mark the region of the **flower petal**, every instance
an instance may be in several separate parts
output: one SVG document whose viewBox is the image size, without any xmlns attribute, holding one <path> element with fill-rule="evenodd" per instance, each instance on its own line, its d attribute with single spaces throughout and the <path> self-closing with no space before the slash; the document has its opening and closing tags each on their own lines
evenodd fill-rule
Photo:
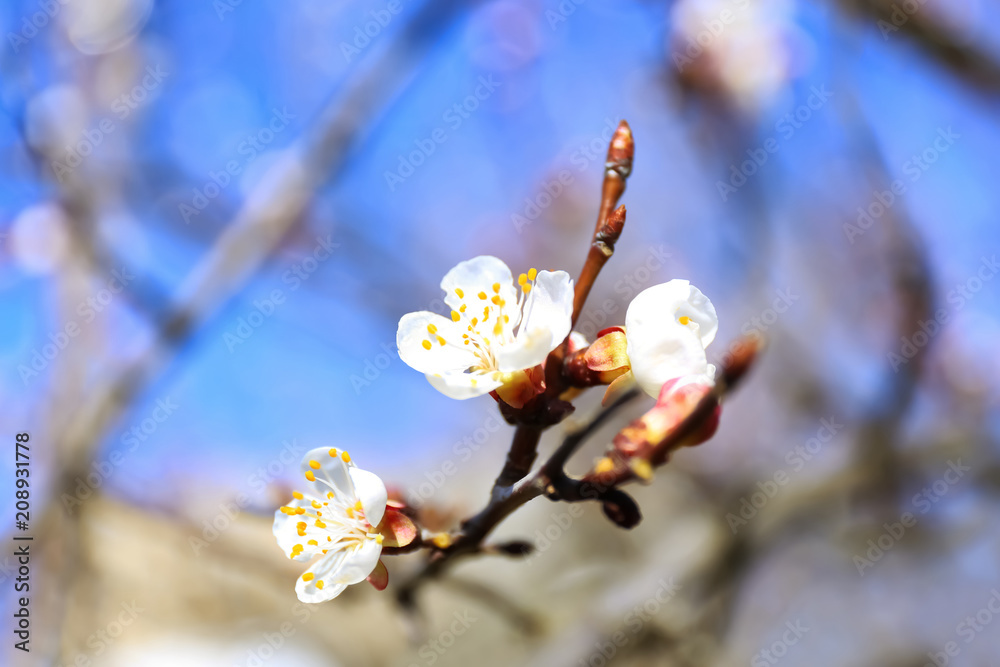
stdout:
<svg viewBox="0 0 1000 667">
<path fill-rule="evenodd" d="M 705 376 L 711 380 L 715 369 L 708 364 L 704 347 L 714 339 L 718 326 L 715 310 L 710 301 L 698 290 L 682 279 L 672 281 L 643 290 L 631 303 L 626 314 L 627 351 L 633 372 L 641 388 L 653 397 L 658 397 L 663 386 L 668 380 L 687 375 Z"/>
<path fill-rule="evenodd" d="M 542 271 L 537 274 L 534 285 L 525 302 L 521 331 L 531 332 L 538 329 L 543 329 L 550 332 L 553 342 L 551 350 L 561 343 L 570 334 L 574 296 L 574 284 L 568 273 L 564 271 Z"/>
<path fill-rule="evenodd" d="M 400 357 L 408 365 L 421 373 L 443 373 L 451 371 L 462 371 L 480 362 L 471 347 L 462 345 L 462 327 L 449 319 L 428 311 L 421 311 L 404 315 L 399 322 L 397 333 L 397 345 Z"/>
<path fill-rule="evenodd" d="M 522 328 L 514 340 L 507 344 L 494 350 L 497 366 L 501 372 L 510 373 L 532 368 L 542 363 L 561 340 L 554 342 L 551 331 L 541 328 L 527 331 Z"/>
<path fill-rule="evenodd" d="M 454 310 L 459 310 L 463 304 L 476 305 L 479 293 L 483 293 L 491 298 L 495 293 L 492 286 L 499 284 L 500 288 L 499 297 L 511 304 L 517 303 L 517 294 L 513 286 L 513 279 L 510 269 L 503 261 L 493 256 L 483 255 L 461 262 L 453 268 L 445 275 L 440 284 L 445 293 L 444 299 L 447 305 Z"/>
<path fill-rule="evenodd" d="M 344 460 L 342 450 L 327 448 L 316 448 L 311 450 L 304 456 L 301 466 L 302 471 L 307 480 L 305 486 L 309 494 L 316 499 L 325 499 L 327 492 L 332 491 L 342 499 L 355 498 L 355 489 L 349 473 L 350 464 Z"/>
<path fill-rule="evenodd" d="M 718 330 L 718 316 L 712 303 L 701 291 L 686 280 L 675 279 L 646 289 L 635 297 L 629 307 L 626 317 L 626 331 L 629 327 L 630 314 L 633 319 L 640 318 L 648 324 L 663 324 L 676 321 L 683 316 L 692 320 L 687 326 L 696 331 L 703 347 L 707 347 L 714 339 Z"/>
<path fill-rule="evenodd" d="M 462 400 L 483 395 L 501 386 L 502 382 L 494 379 L 492 373 L 478 373 L 451 372 L 439 374 L 426 374 L 427 379 L 434 388 L 450 398 Z"/>
<path fill-rule="evenodd" d="M 379 525 L 385 512 L 388 498 L 384 482 L 375 474 L 357 467 L 351 467 L 349 473 L 355 489 L 357 498 L 361 503 L 366 519 L 373 527 Z"/>
<path fill-rule="evenodd" d="M 318 603 L 327 601 L 337 597 L 349 584 L 342 582 L 337 582 L 335 576 L 340 570 L 348 556 L 348 551 L 336 551 L 318 560 L 301 576 L 297 579 L 295 588 L 298 599 L 306 603 Z"/>
<path fill-rule="evenodd" d="M 383 547 L 373 538 L 364 540 L 358 548 L 348 551 L 346 557 L 337 572 L 330 573 L 331 580 L 336 583 L 354 584 L 366 579 L 376 567 Z"/>
<path fill-rule="evenodd" d="M 308 561 L 316 555 L 316 550 L 307 545 L 308 536 L 303 537 L 299 535 L 298 527 L 299 523 L 304 521 L 304 516 L 295 514 L 288 514 L 279 509 L 275 514 L 272 530 L 280 549 L 290 558 L 297 561 Z M 294 501 L 288 506 L 295 507 L 299 501 Z M 295 549 L 299 544 L 302 549 Z"/>
</svg>

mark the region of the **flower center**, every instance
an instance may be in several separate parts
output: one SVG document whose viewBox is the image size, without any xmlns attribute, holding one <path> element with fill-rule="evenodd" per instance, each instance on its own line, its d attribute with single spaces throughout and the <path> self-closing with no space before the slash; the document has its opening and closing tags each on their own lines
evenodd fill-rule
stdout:
<svg viewBox="0 0 1000 667">
<path fill-rule="evenodd" d="M 462 302 L 458 310 L 451 310 L 451 321 L 466 325 L 466 332 L 462 334 L 461 341 L 446 339 L 432 323 L 427 326 L 428 337 L 421 344 L 428 352 L 436 344 L 440 346 L 451 345 L 471 348 L 480 362 L 472 367 L 467 372 L 485 372 L 496 371 L 495 349 L 512 341 L 516 335 L 518 327 L 526 315 L 523 310 L 538 273 L 534 267 L 525 274 L 520 274 L 517 281 L 521 291 L 516 304 L 511 305 L 500 296 L 501 283 L 493 283 L 490 294 L 485 291 L 467 294 L 463 288 L 456 288 L 455 293 Z"/>
</svg>

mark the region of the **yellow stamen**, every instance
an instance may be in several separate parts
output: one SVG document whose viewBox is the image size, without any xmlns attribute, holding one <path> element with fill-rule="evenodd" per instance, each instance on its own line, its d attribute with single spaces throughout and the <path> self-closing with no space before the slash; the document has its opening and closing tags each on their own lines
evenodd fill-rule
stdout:
<svg viewBox="0 0 1000 667">
<path fill-rule="evenodd" d="M 537 269 L 533 268 L 531 268 L 528 272 L 528 280 L 533 281 L 534 281 L 537 275 Z"/>
<path fill-rule="evenodd" d="M 312 470 L 310 470 L 305 472 L 305 476 L 308 481 L 313 482 L 315 481 L 315 476 Z"/>
<path fill-rule="evenodd" d="M 302 530 L 304 530 L 307 526 L 306 522 L 298 522 L 297 525 L 297 529 Z"/>
<path fill-rule="evenodd" d="M 437 337 L 437 341 L 439 345 L 444 346 L 446 343 L 446 341 L 442 336 L 438 335 Z"/>
<path fill-rule="evenodd" d="M 630 462 L 630 466 L 634 474 L 642 480 L 647 482 L 651 480 L 653 476 L 653 469 L 649 461 L 642 459 L 632 459 Z"/>
<path fill-rule="evenodd" d="M 518 284 L 523 287 L 527 282 L 527 275 L 523 273 L 521 273 L 518 277 Z"/>
<path fill-rule="evenodd" d="M 333 492 L 328 492 L 327 494 L 327 498 L 329 499 L 333 499 L 334 497 L 334 496 Z"/>
<path fill-rule="evenodd" d="M 303 494 L 297 491 L 293 491 L 292 495 L 293 495 L 294 498 L 300 500 L 304 498 Z"/>
<path fill-rule="evenodd" d="M 342 460 L 346 463 L 348 463 L 352 460 L 348 452 L 344 451 L 341 455 Z"/>
<path fill-rule="evenodd" d="M 384 536 L 380 534 L 375 535 L 375 540 L 377 544 L 382 545 L 384 540 Z"/>
<path fill-rule="evenodd" d="M 498 321 L 495 325 L 493 331 L 494 335 L 499 335 L 501 334 L 503 329 L 502 324 Z"/>
<path fill-rule="evenodd" d="M 311 504 L 313 508 L 318 510 L 322 508 L 322 506 L 318 501 L 312 500 Z"/>
<path fill-rule="evenodd" d="M 299 507 L 295 509 L 295 514 L 300 515 L 305 514 L 305 508 Z"/>
<path fill-rule="evenodd" d="M 318 546 L 318 542 L 315 540 L 311 539 L 306 543 L 312 546 Z"/>
<path fill-rule="evenodd" d="M 491 302 L 496 305 L 503 305 L 503 302 L 499 295 L 494 295 L 496 296 L 492 297 Z"/>
<path fill-rule="evenodd" d="M 686 316 L 681 316 L 678 321 L 683 325 L 687 325 L 692 321 L 690 317 Z"/>
<path fill-rule="evenodd" d="M 316 588 L 322 590 L 324 587 L 324 583 L 321 579 L 315 583 Z"/>
<path fill-rule="evenodd" d="M 423 348 L 426 350 L 431 350 L 432 346 L 431 342 L 428 340 L 424 340 L 422 343 Z"/>
<path fill-rule="evenodd" d="M 432 324 L 428 324 L 427 329 L 429 333 L 434 334 L 438 331 L 436 326 Z"/>
<path fill-rule="evenodd" d="M 450 536 L 446 533 L 439 533 L 432 538 L 432 543 L 437 547 L 441 549 L 446 549 L 451 546 L 452 540 Z"/>
<path fill-rule="evenodd" d="M 486 300 L 487 298 L 487 296 L 485 292 L 480 292 L 478 295 L 478 297 L 482 300 Z"/>
<path fill-rule="evenodd" d="M 310 460 L 309 462 L 309 466 L 314 470 L 318 469 L 322 466 L 321 465 L 318 461 L 314 460 Z"/>
<path fill-rule="evenodd" d="M 454 322 L 458 322 L 460 319 L 460 315 L 458 311 L 452 310 L 451 313 L 451 317 Z"/>
<path fill-rule="evenodd" d="M 501 286 L 500 283 L 494 283 L 492 286 L 494 293 L 499 294 Z"/>
<path fill-rule="evenodd" d="M 330 457 L 335 458 L 338 456 L 338 450 L 335 448 L 331 448 L 328 453 Z"/>
<path fill-rule="evenodd" d="M 308 572 L 302 575 L 302 579 L 307 582 L 312 580 L 314 578 L 314 574 Z"/>
<path fill-rule="evenodd" d="M 527 294 L 531 292 L 532 286 L 531 284 L 527 284 L 522 287 L 524 293 Z"/>
<path fill-rule="evenodd" d="M 603 474 L 612 471 L 615 467 L 614 463 L 611 459 L 607 457 L 602 457 L 595 465 L 594 471 L 598 474 Z"/>
<path fill-rule="evenodd" d="M 322 520 L 318 519 L 317 519 L 314 525 L 318 528 L 326 528 L 327 526 Z"/>
<path fill-rule="evenodd" d="M 465 312 L 467 308 L 467 304 L 463 304 L 460 308 L 459 311 L 460 313 L 464 313 Z"/>
<path fill-rule="evenodd" d="M 456 288 L 455 291 L 456 295 L 460 298 L 464 298 L 464 291 L 460 288 Z"/>
</svg>

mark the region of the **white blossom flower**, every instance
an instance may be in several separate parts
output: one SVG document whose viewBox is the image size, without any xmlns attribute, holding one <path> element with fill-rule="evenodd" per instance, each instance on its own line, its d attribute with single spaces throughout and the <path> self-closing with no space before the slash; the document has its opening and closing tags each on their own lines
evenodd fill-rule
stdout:
<svg viewBox="0 0 1000 667">
<path fill-rule="evenodd" d="M 398 352 L 405 363 L 426 375 L 432 386 L 451 398 L 465 399 L 496 391 L 503 400 L 516 407 L 539 391 L 540 373 L 533 372 L 570 333 L 574 293 L 572 281 L 566 271 L 531 271 L 520 275 L 516 283 L 507 265 L 493 256 L 480 256 L 458 264 L 441 281 L 445 303 L 452 309 L 450 318 L 426 311 L 409 313 L 400 320 L 397 335 Z"/>
<path fill-rule="evenodd" d="M 670 380 L 685 378 L 683 383 L 694 382 L 714 384 L 715 366 L 708 363 L 705 349 L 715 338 L 718 328 L 718 318 L 714 306 L 702 292 L 685 280 L 674 280 L 645 289 L 634 298 L 626 313 L 625 332 L 628 359 L 632 374 L 642 389 L 654 398 L 659 397 L 663 386 Z"/>
<path fill-rule="evenodd" d="M 327 601 L 337 596 L 348 586 L 372 577 L 374 585 L 380 586 L 374 579 L 385 580 L 385 570 L 379 559 L 383 548 L 384 537 L 378 528 L 386 512 L 387 494 L 385 485 L 378 476 L 355 466 L 346 451 L 320 448 L 309 451 L 303 460 L 302 469 L 307 482 L 303 491 L 293 491 L 294 500 L 276 512 L 273 530 L 279 546 L 291 558 L 298 561 L 307 561 L 322 555 L 296 582 L 296 592 L 300 601 L 312 603 Z"/>
</svg>

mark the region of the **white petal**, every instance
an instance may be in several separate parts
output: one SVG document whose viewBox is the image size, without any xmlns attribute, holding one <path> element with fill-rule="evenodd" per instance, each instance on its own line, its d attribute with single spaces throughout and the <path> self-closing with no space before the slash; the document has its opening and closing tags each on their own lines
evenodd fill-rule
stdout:
<svg viewBox="0 0 1000 667">
<path fill-rule="evenodd" d="M 710 377 L 715 368 L 708 365 L 704 347 L 715 337 L 718 326 L 717 316 L 711 302 L 699 291 L 684 280 L 673 280 L 666 283 L 649 288 L 638 295 L 629 306 L 626 316 L 627 351 L 632 369 L 640 386 L 653 397 L 657 397 L 664 383 L 675 378 L 688 375 Z M 685 325 L 678 320 L 687 316 L 692 321 Z"/>
<path fill-rule="evenodd" d="M 480 362 L 470 346 L 462 346 L 463 327 L 450 319 L 427 311 L 404 314 L 400 321 L 397 332 L 397 345 L 400 357 L 409 366 L 422 373 L 442 373 L 452 371 L 462 371 Z M 436 328 L 436 334 L 431 334 L 428 330 L 428 325 Z M 444 345 L 439 344 L 438 336 L 448 342 Z M 430 349 L 424 347 L 425 340 L 430 342 Z"/>
<path fill-rule="evenodd" d="M 305 518 L 301 515 L 289 515 L 277 510 L 275 514 L 272 530 L 280 549 L 284 552 L 286 556 L 291 557 L 292 550 L 295 545 L 301 544 L 305 550 L 292 559 L 298 561 L 309 561 L 315 554 L 315 550 L 305 544 L 310 537 L 302 537 L 298 535 L 297 524 Z"/>
<path fill-rule="evenodd" d="M 304 582 L 300 577 L 296 584 L 296 591 L 299 601 L 306 603 L 322 603 L 333 599 L 345 590 L 348 586 L 347 584 L 337 584 L 324 582 L 324 588 L 321 590 L 315 586 L 315 580 L 308 582 Z"/>
<path fill-rule="evenodd" d="M 353 466 L 349 472 L 355 488 L 358 500 L 362 503 L 365 518 L 373 527 L 377 526 L 383 517 L 387 502 L 387 491 L 384 483 L 376 474 Z"/>
<path fill-rule="evenodd" d="M 533 287 L 526 300 L 524 307 L 524 315 L 519 332 L 530 333 L 539 329 L 544 329 L 550 332 L 552 340 L 552 346 L 549 351 L 559 345 L 570 333 L 573 308 L 574 292 L 573 281 L 565 271 L 542 271 L 537 274 Z"/>
<path fill-rule="evenodd" d="M 660 330 L 657 338 L 640 335 L 630 336 L 631 329 L 626 328 L 627 350 L 632 370 L 639 384 L 650 396 L 657 397 L 664 383 L 675 378 L 688 375 L 708 375 L 709 369 L 705 351 L 695 333 L 679 326 L 669 330 Z"/>
<path fill-rule="evenodd" d="M 513 341 L 495 349 L 494 351 L 498 370 L 505 372 L 512 372 L 531 368 L 543 362 L 551 350 L 558 346 L 562 339 L 557 342 L 554 341 L 551 331 L 543 327 L 530 330 L 521 330 Z"/>
<path fill-rule="evenodd" d="M 703 347 L 707 347 L 714 339 L 718 330 L 718 319 L 716 311 L 712 303 L 702 292 L 685 280 L 676 279 L 646 289 L 634 298 L 628 309 L 626 316 L 626 330 L 631 323 L 655 327 L 678 321 L 682 317 L 688 317 L 691 321 L 688 327 L 696 331 Z"/>
<path fill-rule="evenodd" d="M 478 297 L 478 293 L 483 292 L 490 297 L 494 296 L 493 285 L 500 283 L 500 297 L 510 304 L 516 303 L 517 296 L 513 284 L 513 278 L 510 270 L 502 260 L 492 256 L 479 256 L 460 263 L 448 272 L 442 280 L 440 286 L 445 292 L 445 303 L 454 310 L 459 310 L 463 303 L 468 303 L 474 312 Z M 456 290 L 461 290 L 465 297 L 459 297 Z"/>
<path fill-rule="evenodd" d="M 351 585 L 363 581 L 372 573 L 376 566 L 382 551 L 382 546 L 374 539 L 367 539 L 356 549 L 349 551 L 338 571 L 330 575 L 332 582 Z"/>
<path fill-rule="evenodd" d="M 355 489 L 349 473 L 350 464 L 346 463 L 341 456 L 341 450 L 326 448 L 316 448 L 308 452 L 303 459 L 301 466 L 302 471 L 306 478 L 304 485 L 308 493 L 318 500 L 325 500 L 327 492 L 332 490 L 340 499 L 355 498 Z M 314 483 L 307 480 L 310 472 L 314 478 Z M 319 463 L 319 468 L 314 467 L 312 462 Z"/>
<path fill-rule="evenodd" d="M 307 582 L 301 576 L 297 579 L 295 589 L 300 601 L 308 603 L 318 603 L 327 601 L 336 597 L 347 587 L 347 583 L 337 581 L 336 577 L 349 555 L 345 549 L 331 552 L 317 561 L 305 572 L 313 574 L 313 578 Z M 323 581 L 323 588 L 319 589 L 317 583 Z"/>
<path fill-rule="evenodd" d="M 484 395 L 501 386 L 502 382 L 493 379 L 491 373 L 474 373 L 452 372 L 438 375 L 428 374 L 426 376 L 431 385 L 441 393 L 451 398 L 461 400 Z"/>
</svg>

